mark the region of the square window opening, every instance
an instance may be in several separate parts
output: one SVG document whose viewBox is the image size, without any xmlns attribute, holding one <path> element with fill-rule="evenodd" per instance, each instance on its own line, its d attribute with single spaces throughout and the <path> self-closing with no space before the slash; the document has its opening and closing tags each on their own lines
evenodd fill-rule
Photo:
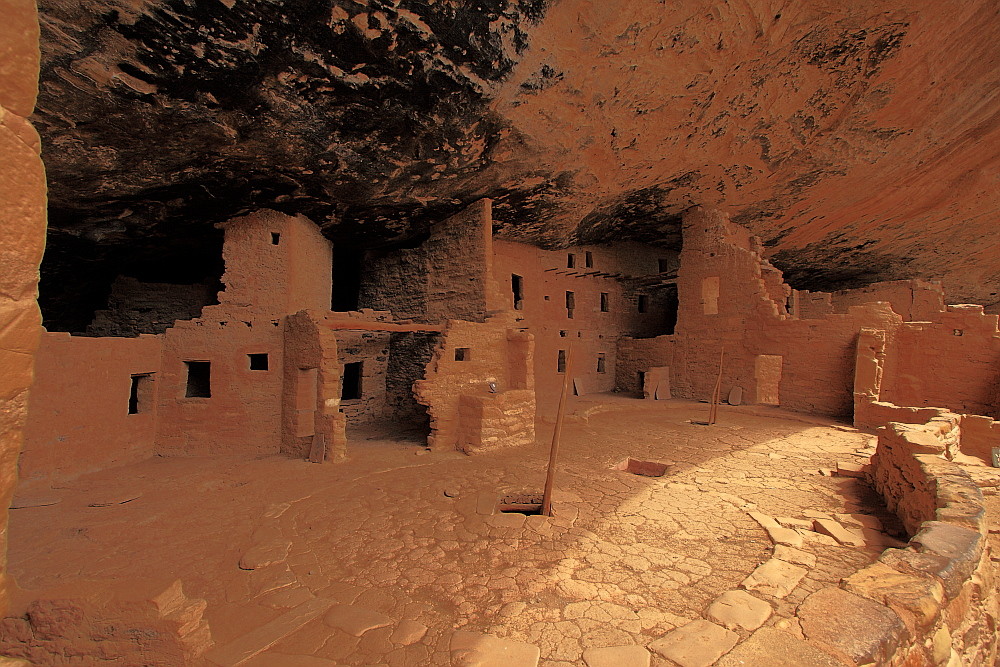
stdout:
<svg viewBox="0 0 1000 667">
<path fill-rule="evenodd" d="M 639 313 L 646 313 L 648 309 L 648 297 L 645 295 L 639 295 L 637 299 L 637 309 Z"/>
<path fill-rule="evenodd" d="M 597 360 L 597 373 L 606 373 L 606 353 L 598 353 Z"/>
<path fill-rule="evenodd" d="M 269 370 L 269 355 L 266 353 L 253 353 L 247 355 L 249 360 L 249 369 L 252 370 L 265 371 Z"/>
<path fill-rule="evenodd" d="M 362 398 L 362 380 L 363 362 L 354 362 L 344 364 L 344 369 L 342 381 L 342 400 L 354 400 Z"/>
<path fill-rule="evenodd" d="M 211 398 L 211 362 L 207 361 L 185 361 L 187 369 L 187 379 L 186 384 L 185 397 L 190 398 Z"/>
<path fill-rule="evenodd" d="M 455 356 L 454 354 L 455 361 L 467 361 L 471 359 L 471 352 L 470 348 L 466 347 L 455 348 Z"/>
<path fill-rule="evenodd" d="M 280 233 L 275 232 L 271 232 L 270 237 L 271 235 L 271 241 L 272 245 L 279 245 L 280 241 Z"/>
<path fill-rule="evenodd" d="M 658 261 L 658 273 L 665 273 L 669 271 L 669 261 L 664 258 L 660 258 L 656 261 Z"/>
<path fill-rule="evenodd" d="M 575 268 L 576 264 L 576 255 L 570 252 L 567 256 L 567 268 Z"/>
<path fill-rule="evenodd" d="M 601 312 L 609 312 L 609 293 L 605 293 L 601 292 L 600 295 L 600 308 Z"/>
<path fill-rule="evenodd" d="M 586 268 L 593 268 L 593 254 L 589 251 L 585 251 L 585 264 Z"/>
</svg>

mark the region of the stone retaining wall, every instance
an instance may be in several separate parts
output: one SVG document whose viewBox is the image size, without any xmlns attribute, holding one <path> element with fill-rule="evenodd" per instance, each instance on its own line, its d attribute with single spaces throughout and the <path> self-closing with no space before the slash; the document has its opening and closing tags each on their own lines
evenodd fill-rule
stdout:
<svg viewBox="0 0 1000 667">
<path fill-rule="evenodd" d="M 879 429 L 879 443 L 868 473 L 871 482 L 913 536 L 905 548 L 885 550 L 878 561 L 842 581 L 840 587 L 828 587 L 810 595 L 799 608 L 797 615 L 805 638 L 850 665 L 870 664 L 920 666 L 993 665 L 997 657 L 996 623 L 998 607 L 994 567 L 989 554 L 983 496 L 968 474 L 942 456 L 957 443 L 958 415 L 943 414 L 921 425 L 890 423 Z"/>
</svg>

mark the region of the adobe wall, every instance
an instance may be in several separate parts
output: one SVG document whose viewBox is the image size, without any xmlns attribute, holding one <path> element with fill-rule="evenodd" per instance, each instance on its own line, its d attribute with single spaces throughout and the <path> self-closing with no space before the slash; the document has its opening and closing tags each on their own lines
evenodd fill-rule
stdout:
<svg viewBox="0 0 1000 667">
<path fill-rule="evenodd" d="M 119 276 L 112 284 L 107 309 L 96 311 L 94 319 L 87 329 L 87 336 L 104 336 L 133 337 L 142 334 L 161 334 L 177 320 L 191 319 L 199 316 L 203 307 L 216 303 L 217 288 L 207 284 L 175 284 L 142 282 L 128 276 Z"/>
<path fill-rule="evenodd" d="M 35 354 L 41 330 L 41 318 L 36 299 L 39 266 L 45 242 L 46 220 L 46 180 L 40 154 L 40 138 L 27 120 L 35 104 L 39 68 L 38 25 L 35 2 L 28 0 L 3 0 L 0 4 L 3 20 L 0 24 L 0 267 L 0 362 L 0 452 L 0 585 L 0 614 L 6 609 L 8 584 L 6 573 L 7 511 L 15 487 L 17 458 L 21 449 Z"/>
<path fill-rule="evenodd" d="M 449 320 L 424 378 L 413 384 L 418 402 L 427 407 L 432 431 L 427 443 L 431 448 L 441 450 L 459 449 L 468 453 L 476 451 L 523 444 L 534 441 L 535 406 L 535 388 L 533 376 L 533 336 L 513 327 L 512 318 L 497 316 L 484 323 Z M 489 388 L 490 382 L 495 384 L 497 397 Z M 504 407 L 514 408 L 507 414 L 501 413 Z"/>
<path fill-rule="evenodd" d="M 435 350 L 440 342 L 440 336 L 434 334 L 394 333 L 390 335 L 389 358 L 386 373 L 386 416 L 400 422 L 409 422 L 425 425 L 429 419 L 426 407 L 418 403 L 414 395 L 413 384 L 424 377 L 426 369 L 433 357 Z"/>
<path fill-rule="evenodd" d="M 219 305 L 204 308 L 199 319 L 178 322 L 164 333 L 162 370 L 158 398 L 159 423 L 155 449 L 160 455 L 220 455 L 261 456 L 277 453 L 282 445 L 282 392 L 284 373 L 283 317 L 307 309 L 328 310 L 331 299 L 330 268 L 332 264 L 331 246 L 315 225 L 302 216 L 292 217 L 272 211 L 261 211 L 224 223 L 225 290 L 219 293 Z M 188 361 L 211 363 L 211 397 L 188 396 Z M 255 370 L 250 367 L 250 354 L 267 354 L 267 370 Z"/>
<path fill-rule="evenodd" d="M 320 437 L 324 439 L 327 460 L 342 459 L 346 454 L 346 417 L 340 409 L 342 367 L 340 363 L 337 339 L 334 331 L 321 325 L 327 313 L 318 311 L 303 311 L 284 318 L 284 343 L 282 409 L 282 433 L 281 452 L 297 458 L 308 458 L 315 438 Z"/>
<path fill-rule="evenodd" d="M 968 413 L 998 417 L 998 383 L 1000 379 L 1000 335 L 997 330 L 998 315 L 984 315 L 982 305 L 950 305 L 931 322 L 915 322 L 904 324 L 898 332 L 895 345 L 890 348 L 886 362 L 882 399 L 899 405 L 944 407 L 960 413 Z"/>
<path fill-rule="evenodd" d="M 638 285 L 660 284 L 660 261 L 665 263 L 662 284 L 670 282 L 677 263 L 676 253 L 637 243 L 626 243 L 603 246 L 576 246 L 557 251 L 549 251 L 519 243 L 494 240 L 494 289 L 503 308 L 514 314 L 535 336 L 535 378 L 540 411 L 551 414 L 557 405 L 563 374 L 559 369 L 560 350 L 565 354 L 573 348 L 573 375 L 586 393 L 610 391 L 615 388 L 619 337 L 625 335 L 642 337 L 665 332 L 668 306 L 664 292 Z M 522 277 L 522 299 L 515 310 L 512 274 Z M 574 293 L 572 318 L 567 307 L 567 292 Z M 638 300 L 640 295 L 646 296 L 645 312 L 639 312 Z M 606 295 L 606 312 L 602 310 L 602 293 Z M 603 370 L 599 370 L 599 355 L 604 355 Z M 568 268 L 570 254 L 576 266 Z"/>
<path fill-rule="evenodd" d="M 26 443 L 19 462 L 21 487 L 47 486 L 56 481 L 71 479 L 84 473 L 136 462 L 152 456 L 156 424 L 156 392 L 160 383 L 161 337 L 143 335 L 137 338 L 98 338 L 74 337 L 67 333 L 45 333 L 41 336 L 26 428 Z M 133 375 L 148 375 L 142 382 L 137 413 L 128 414 Z"/>
<path fill-rule="evenodd" d="M 877 301 L 889 302 L 896 313 L 902 316 L 905 322 L 928 321 L 935 320 L 940 312 L 945 310 L 945 296 L 940 281 L 906 280 L 878 282 L 864 287 L 834 292 L 830 295 L 834 312 L 845 313 L 849 307 Z"/>
</svg>

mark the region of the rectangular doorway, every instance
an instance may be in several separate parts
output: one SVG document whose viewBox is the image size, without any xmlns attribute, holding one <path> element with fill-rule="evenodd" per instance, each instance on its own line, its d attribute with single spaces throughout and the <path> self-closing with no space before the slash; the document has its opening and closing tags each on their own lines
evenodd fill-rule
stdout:
<svg viewBox="0 0 1000 667">
<path fill-rule="evenodd" d="M 344 371 L 342 381 L 342 400 L 354 400 L 362 398 L 362 380 L 363 362 L 344 363 Z"/>
</svg>

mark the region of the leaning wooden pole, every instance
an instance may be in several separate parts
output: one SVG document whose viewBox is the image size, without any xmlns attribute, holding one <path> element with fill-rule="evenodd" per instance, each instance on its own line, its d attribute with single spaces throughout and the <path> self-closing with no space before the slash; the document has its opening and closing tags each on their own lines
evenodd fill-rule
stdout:
<svg viewBox="0 0 1000 667">
<path fill-rule="evenodd" d="M 555 467 L 569 391 L 572 380 L 572 357 L 573 349 L 570 345 L 566 355 L 565 372 L 551 445 L 550 454 L 541 510 L 541 514 L 545 516 L 551 516 L 551 504 L 555 473 Z"/>
<path fill-rule="evenodd" d="M 708 422 L 709 425 L 713 425 L 717 422 L 718 406 L 721 400 L 721 387 L 723 371 L 724 356 L 725 352 L 723 347 L 720 353 L 719 369 L 716 383 L 712 394 L 710 412 Z"/>
</svg>

